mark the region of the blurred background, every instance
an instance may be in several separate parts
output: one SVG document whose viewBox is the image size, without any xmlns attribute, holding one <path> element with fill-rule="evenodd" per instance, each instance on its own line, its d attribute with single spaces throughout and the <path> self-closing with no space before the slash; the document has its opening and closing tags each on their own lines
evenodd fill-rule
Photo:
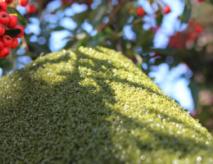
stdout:
<svg viewBox="0 0 213 164">
<path fill-rule="evenodd" d="M 142 70 L 169 96 L 173 98 L 194 117 L 198 119 L 203 125 L 213 132 L 213 16 L 213 0 L 111 0 L 36 0 L 32 0 L 27 7 L 17 6 L 17 10 L 23 17 L 26 22 L 25 35 L 24 39 L 20 40 L 20 46 L 15 50 L 6 58 L 0 60 L 0 77 L 22 68 L 36 58 L 47 53 L 60 50 L 64 48 L 71 48 L 75 49 L 79 46 L 89 46 L 94 47 L 98 45 L 114 49 L 121 52 L 130 59 Z"/>
</svg>

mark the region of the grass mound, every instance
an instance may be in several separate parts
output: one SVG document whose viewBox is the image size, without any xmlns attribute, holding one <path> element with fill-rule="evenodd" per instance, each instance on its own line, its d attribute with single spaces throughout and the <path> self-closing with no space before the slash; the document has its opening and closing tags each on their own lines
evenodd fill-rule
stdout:
<svg viewBox="0 0 213 164">
<path fill-rule="evenodd" d="M 0 79 L 0 163 L 89 163 L 93 164 L 98 163 L 189 163 L 213 163 L 213 140 L 211 135 L 197 121 L 193 119 L 177 105 L 174 101 L 163 95 L 156 85 L 127 59 L 120 54 L 108 49 L 102 48 L 93 49 L 80 47 L 76 52 L 70 51 L 63 51 L 47 55 L 38 59 L 24 69 L 7 76 Z"/>
</svg>

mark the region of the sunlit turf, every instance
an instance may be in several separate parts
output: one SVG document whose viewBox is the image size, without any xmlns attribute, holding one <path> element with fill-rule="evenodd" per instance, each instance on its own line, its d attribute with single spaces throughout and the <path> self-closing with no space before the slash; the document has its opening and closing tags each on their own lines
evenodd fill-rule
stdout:
<svg viewBox="0 0 213 164">
<path fill-rule="evenodd" d="M 82 47 L 75 51 L 68 51 L 64 50 L 60 52 L 49 54 L 39 58 L 24 69 L 0 79 L 0 163 L 89 163 L 93 164 L 98 163 L 191 163 L 213 163 L 213 139 L 206 129 L 202 126 L 172 100 L 163 94 L 156 85 L 131 62 L 121 54 L 111 50 L 99 47 L 95 49 Z"/>
</svg>

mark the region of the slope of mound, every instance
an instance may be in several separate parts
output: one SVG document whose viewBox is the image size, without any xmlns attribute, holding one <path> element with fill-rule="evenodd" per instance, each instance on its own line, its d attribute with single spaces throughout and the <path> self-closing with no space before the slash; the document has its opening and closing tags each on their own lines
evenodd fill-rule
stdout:
<svg viewBox="0 0 213 164">
<path fill-rule="evenodd" d="M 76 51 L 63 51 L 47 55 L 39 58 L 24 69 L 7 76 L 0 79 L 0 163 L 112 163 L 213 163 L 213 147 L 212 136 L 197 121 L 193 119 L 177 105 L 174 101 L 163 95 L 156 85 L 132 63 L 122 55 L 114 51 L 99 47 L 95 49 L 81 47 Z"/>
</svg>

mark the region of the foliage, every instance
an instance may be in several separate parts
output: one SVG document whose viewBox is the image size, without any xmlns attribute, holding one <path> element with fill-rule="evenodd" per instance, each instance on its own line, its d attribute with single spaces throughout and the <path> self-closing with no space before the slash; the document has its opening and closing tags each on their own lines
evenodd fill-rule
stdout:
<svg viewBox="0 0 213 164">
<path fill-rule="evenodd" d="M 177 29 L 173 29 L 173 33 L 168 35 L 169 42 L 167 47 L 159 48 L 154 47 L 153 41 L 158 33 L 163 33 L 162 25 L 168 16 L 175 13 L 166 1 L 160 0 L 145 0 L 141 3 L 136 0 L 114 0 L 110 1 L 100 0 L 62 0 L 60 4 L 56 7 L 51 6 L 51 3 L 61 0 L 47 0 L 45 1 L 39 0 L 30 0 L 31 3 L 25 6 L 26 11 L 21 14 L 25 16 L 25 19 L 17 12 L 20 22 L 28 21 L 25 38 L 20 44 L 18 51 L 14 51 L 12 55 L 0 61 L 0 66 L 6 74 L 17 67 L 20 58 L 27 56 L 34 60 L 41 54 L 46 54 L 52 50 L 49 44 L 51 37 L 54 32 L 58 32 L 65 31 L 69 33 L 68 37 L 64 37 L 65 45 L 65 49 L 76 48 L 80 46 L 87 46 L 94 47 L 98 45 L 108 47 L 120 51 L 148 74 L 152 71 L 152 67 L 163 63 L 167 63 L 172 68 L 183 62 L 193 72 L 189 86 L 194 100 L 196 110 L 201 110 L 204 106 L 200 101 L 199 96 L 203 89 L 209 89 L 213 83 L 213 76 L 212 69 L 213 63 L 211 50 L 212 41 L 206 43 L 201 40 L 206 40 L 205 34 L 209 35 L 200 22 L 204 20 L 204 17 L 209 18 L 209 15 L 204 14 L 203 18 L 193 18 L 193 10 L 201 16 L 202 14 L 201 6 L 205 5 L 204 10 L 206 10 L 206 6 L 210 6 L 211 0 L 204 2 L 204 0 L 195 0 L 192 4 L 190 0 L 184 0 L 184 9 L 182 13 L 175 16 L 180 25 Z M 32 25 L 36 20 L 39 27 L 39 32 L 29 31 L 28 27 Z M 178 28 L 188 25 L 183 31 Z M 207 106 L 212 109 L 213 104 L 211 103 Z M 129 38 L 125 33 L 131 33 Z M 199 10 L 194 6 L 200 6 Z M 19 5 L 19 9 L 24 10 Z M 79 8 L 84 10 L 75 10 Z M 211 24 L 207 26 L 212 27 Z M 53 43 L 56 45 L 59 43 Z M 207 19 L 209 21 L 212 19 Z"/>
<path fill-rule="evenodd" d="M 172 100 L 162 94 L 158 87 L 130 61 L 121 54 L 111 50 L 98 47 L 94 49 L 82 47 L 75 51 L 63 51 L 47 55 L 39 58 L 22 70 L 17 71 L 0 79 L 0 155 L 1 163 L 104 163 L 172 163 L 176 162 L 185 163 L 212 163 L 213 143 L 213 137 L 197 121 L 192 118 Z"/>
<path fill-rule="evenodd" d="M 38 8 L 38 12 L 33 14 L 28 12 L 24 14 L 29 21 L 30 26 L 32 18 L 38 18 L 40 23 L 40 27 L 41 32 L 39 34 L 31 33 L 27 33 L 26 40 L 28 43 L 28 54 L 34 59 L 38 57 L 37 55 L 41 53 L 49 52 L 50 48 L 47 43 L 50 39 L 52 32 L 65 30 L 70 32 L 70 36 L 64 39 L 68 41 L 66 45 L 67 48 L 83 45 L 94 46 L 99 45 L 106 46 L 121 51 L 139 65 L 141 65 L 141 60 L 148 64 L 147 72 L 149 72 L 152 66 L 164 61 L 155 56 L 149 54 L 155 51 L 152 50 L 153 44 L 153 38 L 157 29 L 161 24 L 164 16 L 172 12 L 169 6 L 165 2 L 159 3 L 159 0 L 153 1 L 147 1 L 143 4 L 157 6 L 150 11 L 146 11 L 147 9 L 138 4 L 137 1 L 128 1 L 124 0 L 114 1 L 91 1 L 85 0 L 77 1 L 73 0 L 69 1 L 62 1 L 63 4 L 53 9 L 46 9 L 47 5 L 53 1 L 48 1 L 32 1 Z M 189 0 L 185 0 L 187 4 L 183 13 L 180 17 L 180 21 L 186 22 L 188 19 L 190 11 L 191 10 Z M 129 38 L 125 36 L 124 31 L 125 28 L 129 28 L 133 34 L 133 38 Z M 72 20 L 76 23 L 74 28 L 64 25 L 61 20 L 66 20 L 72 24 Z M 84 10 L 75 12 L 73 6 L 81 6 Z M 140 7 L 144 12 L 141 16 L 137 11 Z M 36 42 L 29 41 L 33 38 L 38 38 Z M 149 28 L 143 28 L 144 25 L 149 26 Z M 156 23 L 150 23 L 148 19 L 152 21 Z M 39 40 L 45 41 L 42 44 Z M 58 17 L 58 19 L 56 15 L 62 15 Z M 84 27 L 88 25 L 88 29 Z"/>
</svg>

